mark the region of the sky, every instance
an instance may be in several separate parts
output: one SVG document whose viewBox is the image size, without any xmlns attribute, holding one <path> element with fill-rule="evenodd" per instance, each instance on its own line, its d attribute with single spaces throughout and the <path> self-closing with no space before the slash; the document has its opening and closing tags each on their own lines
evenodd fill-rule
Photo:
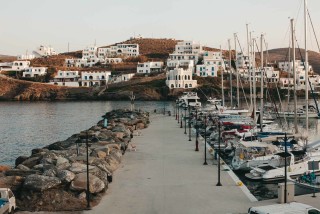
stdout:
<svg viewBox="0 0 320 214">
<path fill-rule="evenodd" d="M 57 52 L 66 52 L 70 43 L 70 51 L 82 49 L 96 42 L 97 46 L 102 46 L 124 41 L 132 36 L 140 34 L 146 38 L 172 38 L 186 40 L 193 40 L 207 46 L 226 49 L 228 39 L 232 39 L 232 46 L 234 45 L 233 34 L 237 32 L 242 48 L 246 46 L 246 24 L 249 23 L 249 29 L 256 38 L 263 33 L 270 49 L 284 47 L 288 47 L 289 39 L 289 17 L 296 19 L 296 36 L 301 47 L 303 43 L 303 0 L 174 0 L 53 0 L 1 0 L 0 15 L 0 54 L 15 55 L 31 52 L 41 45 L 50 45 L 55 48 Z M 320 35 L 320 0 L 308 0 L 308 6 L 317 36 Z M 309 47 L 313 50 L 318 50 L 313 35 L 309 29 Z"/>
</svg>

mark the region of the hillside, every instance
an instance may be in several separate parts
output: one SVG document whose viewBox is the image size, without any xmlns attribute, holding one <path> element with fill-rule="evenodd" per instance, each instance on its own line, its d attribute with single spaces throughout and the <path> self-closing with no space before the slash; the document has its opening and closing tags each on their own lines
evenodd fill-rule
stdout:
<svg viewBox="0 0 320 214">
<path fill-rule="evenodd" d="M 15 56 L 4 55 L 0 54 L 0 62 L 11 62 L 17 59 L 16 58 Z"/>
</svg>

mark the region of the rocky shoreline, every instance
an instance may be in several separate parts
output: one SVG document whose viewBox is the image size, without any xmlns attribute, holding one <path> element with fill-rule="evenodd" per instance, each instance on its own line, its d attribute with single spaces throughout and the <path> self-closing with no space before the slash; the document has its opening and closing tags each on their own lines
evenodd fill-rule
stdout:
<svg viewBox="0 0 320 214">
<path fill-rule="evenodd" d="M 55 142 L 43 148 L 33 149 L 30 157 L 22 156 L 18 157 L 15 162 L 15 167 L 0 166 L 0 187 L 4 187 L 11 188 L 16 196 L 17 204 L 20 210 L 33 211 L 71 211 L 82 210 L 86 208 L 87 166 L 86 139 L 88 138 L 89 170 L 90 180 L 89 187 L 91 205 L 98 204 L 112 179 L 113 172 L 117 169 L 126 150 L 135 147 L 130 144 L 132 137 L 138 135 L 140 130 L 146 128 L 150 122 L 148 113 L 144 112 L 121 110 L 115 110 L 107 113 L 104 117 L 107 119 L 107 127 L 103 119 L 94 126 L 89 129 L 73 135 L 64 141 Z"/>
</svg>

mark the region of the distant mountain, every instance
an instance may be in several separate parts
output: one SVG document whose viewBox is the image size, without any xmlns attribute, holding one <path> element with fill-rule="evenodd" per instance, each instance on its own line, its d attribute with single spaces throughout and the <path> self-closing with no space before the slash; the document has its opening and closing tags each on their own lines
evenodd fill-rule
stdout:
<svg viewBox="0 0 320 214">
<path fill-rule="evenodd" d="M 273 49 L 268 51 L 269 55 L 269 57 L 268 61 L 270 62 L 288 61 L 288 48 L 279 48 L 277 49 Z M 313 66 L 314 72 L 320 74 L 320 53 L 313 51 L 308 51 L 309 55 L 309 64 Z M 301 54 L 303 59 L 304 59 L 305 55 L 305 50 L 303 49 L 296 49 L 296 59 L 300 59 L 301 61 Z"/>
</svg>

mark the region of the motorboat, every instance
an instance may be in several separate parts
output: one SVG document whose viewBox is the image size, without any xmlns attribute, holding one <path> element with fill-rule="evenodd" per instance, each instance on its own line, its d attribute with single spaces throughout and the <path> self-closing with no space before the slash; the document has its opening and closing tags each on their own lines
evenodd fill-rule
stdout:
<svg viewBox="0 0 320 214">
<path fill-rule="evenodd" d="M 247 178 L 255 180 L 272 181 L 283 180 L 285 177 L 285 161 L 287 158 L 287 177 L 296 177 L 301 175 L 308 171 L 309 172 L 313 171 L 318 174 L 320 171 L 319 165 L 320 161 L 320 153 L 311 154 L 307 154 L 304 150 L 301 151 L 294 151 L 277 153 L 280 159 L 278 165 L 267 164 L 256 167 L 251 170 L 250 173 L 244 174 Z M 311 168 L 312 164 L 316 164 L 315 168 Z"/>
<path fill-rule="evenodd" d="M 184 92 L 182 96 L 178 98 L 178 105 L 181 107 L 189 107 L 187 106 L 194 107 L 201 107 L 201 105 L 200 98 L 198 96 L 196 92 Z"/>
</svg>

